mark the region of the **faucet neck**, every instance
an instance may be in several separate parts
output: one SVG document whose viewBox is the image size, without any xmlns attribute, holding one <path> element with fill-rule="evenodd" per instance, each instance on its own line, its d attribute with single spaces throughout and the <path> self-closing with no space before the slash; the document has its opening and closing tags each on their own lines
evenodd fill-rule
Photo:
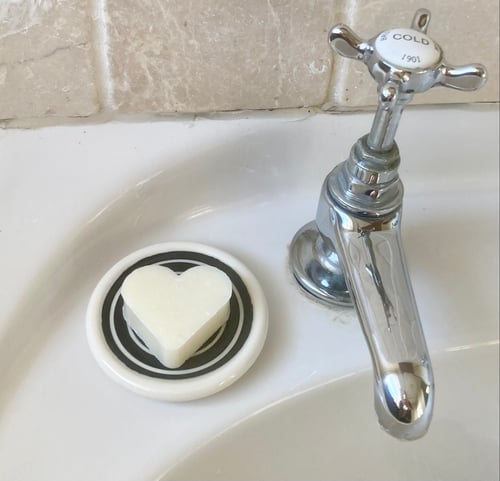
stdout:
<svg viewBox="0 0 500 481">
<path fill-rule="evenodd" d="M 388 152 L 394 147 L 396 131 L 400 121 L 403 110 L 412 100 L 414 94 L 399 92 L 397 87 L 388 83 L 379 90 L 379 103 L 370 132 L 367 138 L 367 144 L 373 151 L 380 152 Z"/>
</svg>

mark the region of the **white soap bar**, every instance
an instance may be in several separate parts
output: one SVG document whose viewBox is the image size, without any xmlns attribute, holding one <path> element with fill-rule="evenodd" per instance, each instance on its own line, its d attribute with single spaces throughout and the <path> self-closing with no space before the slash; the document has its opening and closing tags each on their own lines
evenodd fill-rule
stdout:
<svg viewBox="0 0 500 481">
<path fill-rule="evenodd" d="M 226 274 L 217 268 L 204 265 L 191 268 L 179 275 L 170 269 L 159 265 L 152 265 L 137 269 L 127 276 L 122 285 L 121 292 L 124 302 L 123 314 L 130 327 L 138 334 L 161 363 L 170 368 L 178 368 L 202 346 L 229 318 L 229 303 L 232 293 L 232 282 Z"/>
</svg>

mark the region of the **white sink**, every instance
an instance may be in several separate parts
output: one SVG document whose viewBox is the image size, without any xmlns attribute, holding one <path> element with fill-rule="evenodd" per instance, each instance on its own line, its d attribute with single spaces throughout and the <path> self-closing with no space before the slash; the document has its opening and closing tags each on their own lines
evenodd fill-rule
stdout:
<svg viewBox="0 0 500 481">
<path fill-rule="evenodd" d="M 372 384 L 371 373 L 364 373 L 333 382 L 278 403 L 252 416 L 228 430 L 194 453 L 165 475 L 161 480 L 302 480 L 306 479 L 371 480 L 397 481 L 431 479 L 448 480 L 498 480 L 498 421 L 499 388 L 498 379 L 498 344 L 471 348 L 470 346 L 434 356 L 434 368 L 440 387 L 432 426 L 425 438 L 410 442 L 398 441 L 384 433 L 376 424 L 372 412 L 366 407 L 366 400 L 371 397 Z"/>
<path fill-rule="evenodd" d="M 56 127 L 35 131 L 0 131 L 0 264 L 3 270 L 0 303 L 0 480 L 156 479 L 185 459 L 166 479 L 321 478 L 344 479 L 403 478 L 401 470 L 408 465 L 407 479 L 432 478 L 493 479 L 498 470 L 498 401 L 498 108 L 409 109 L 397 137 L 403 159 L 400 173 L 405 185 L 403 238 L 423 325 L 436 373 L 436 411 L 430 433 L 419 442 L 400 444 L 378 429 L 373 408 L 369 356 L 357 318 L 351 310 L 331 310 L 313 302 L 299 291 L 287 267 L 287 246 L 298 228 L 313 218 L 322 181 L 333 165 L 345 159 L 352 143 L 369 129 L 372 115 L 309 115 L 303 111 L 238 120 L 209 119 Z M 108 379 L 90 354 L 85 335 L 85 311 L 92 289 L 110 266 L 131 252 L 153 243 L 194 240 L 222 249 L 243 261 L 262 283 L 270 309 L 268 338 L 254 366 L 232 386 L 206 399 L 183 403 L 160 402 L 140 397 Z M 228 444 L 235 462 L 226 459 Z M 325 471 L 333 462 L 337 470 Z"/>
</svg>

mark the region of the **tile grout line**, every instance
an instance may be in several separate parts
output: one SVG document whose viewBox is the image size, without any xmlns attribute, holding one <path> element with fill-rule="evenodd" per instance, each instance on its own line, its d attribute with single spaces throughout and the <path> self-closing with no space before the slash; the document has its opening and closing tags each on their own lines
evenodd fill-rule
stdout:
<svg viewBox="0 0 500 481">
<path fill-rule="evenodd" d="M 114 89 L 109 54 L 108 18 L 106 0 L 89 0 L 92 44 L 96 74 L 96 81 L 99 99 L 101 104 L 101 108 L 103 112 L 110 112 L 116 110 L 114 95 Z"/>
</svg>

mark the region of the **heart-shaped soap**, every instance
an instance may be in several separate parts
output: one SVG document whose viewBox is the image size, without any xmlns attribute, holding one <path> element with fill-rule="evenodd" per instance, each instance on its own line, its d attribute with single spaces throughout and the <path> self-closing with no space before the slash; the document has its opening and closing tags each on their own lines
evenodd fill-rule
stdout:
<svg viewBox="0 0 500 481">
<path fill-rule="evenodd" d="M 232 283 L 227 274 L 214 267 L 205 265 L 193 267 L 179 275 L 167 267 L 156 265 L 149 265 L 135 270 L 127 276 L 122 285 L 121 292 L 124 302 L 123 313 L 126 321 L 142 339 L 161 363 L 170 368 L 178 368 L 202 346 L 229 318 L 229 303 L 232 293 Z"/>
</svg>

